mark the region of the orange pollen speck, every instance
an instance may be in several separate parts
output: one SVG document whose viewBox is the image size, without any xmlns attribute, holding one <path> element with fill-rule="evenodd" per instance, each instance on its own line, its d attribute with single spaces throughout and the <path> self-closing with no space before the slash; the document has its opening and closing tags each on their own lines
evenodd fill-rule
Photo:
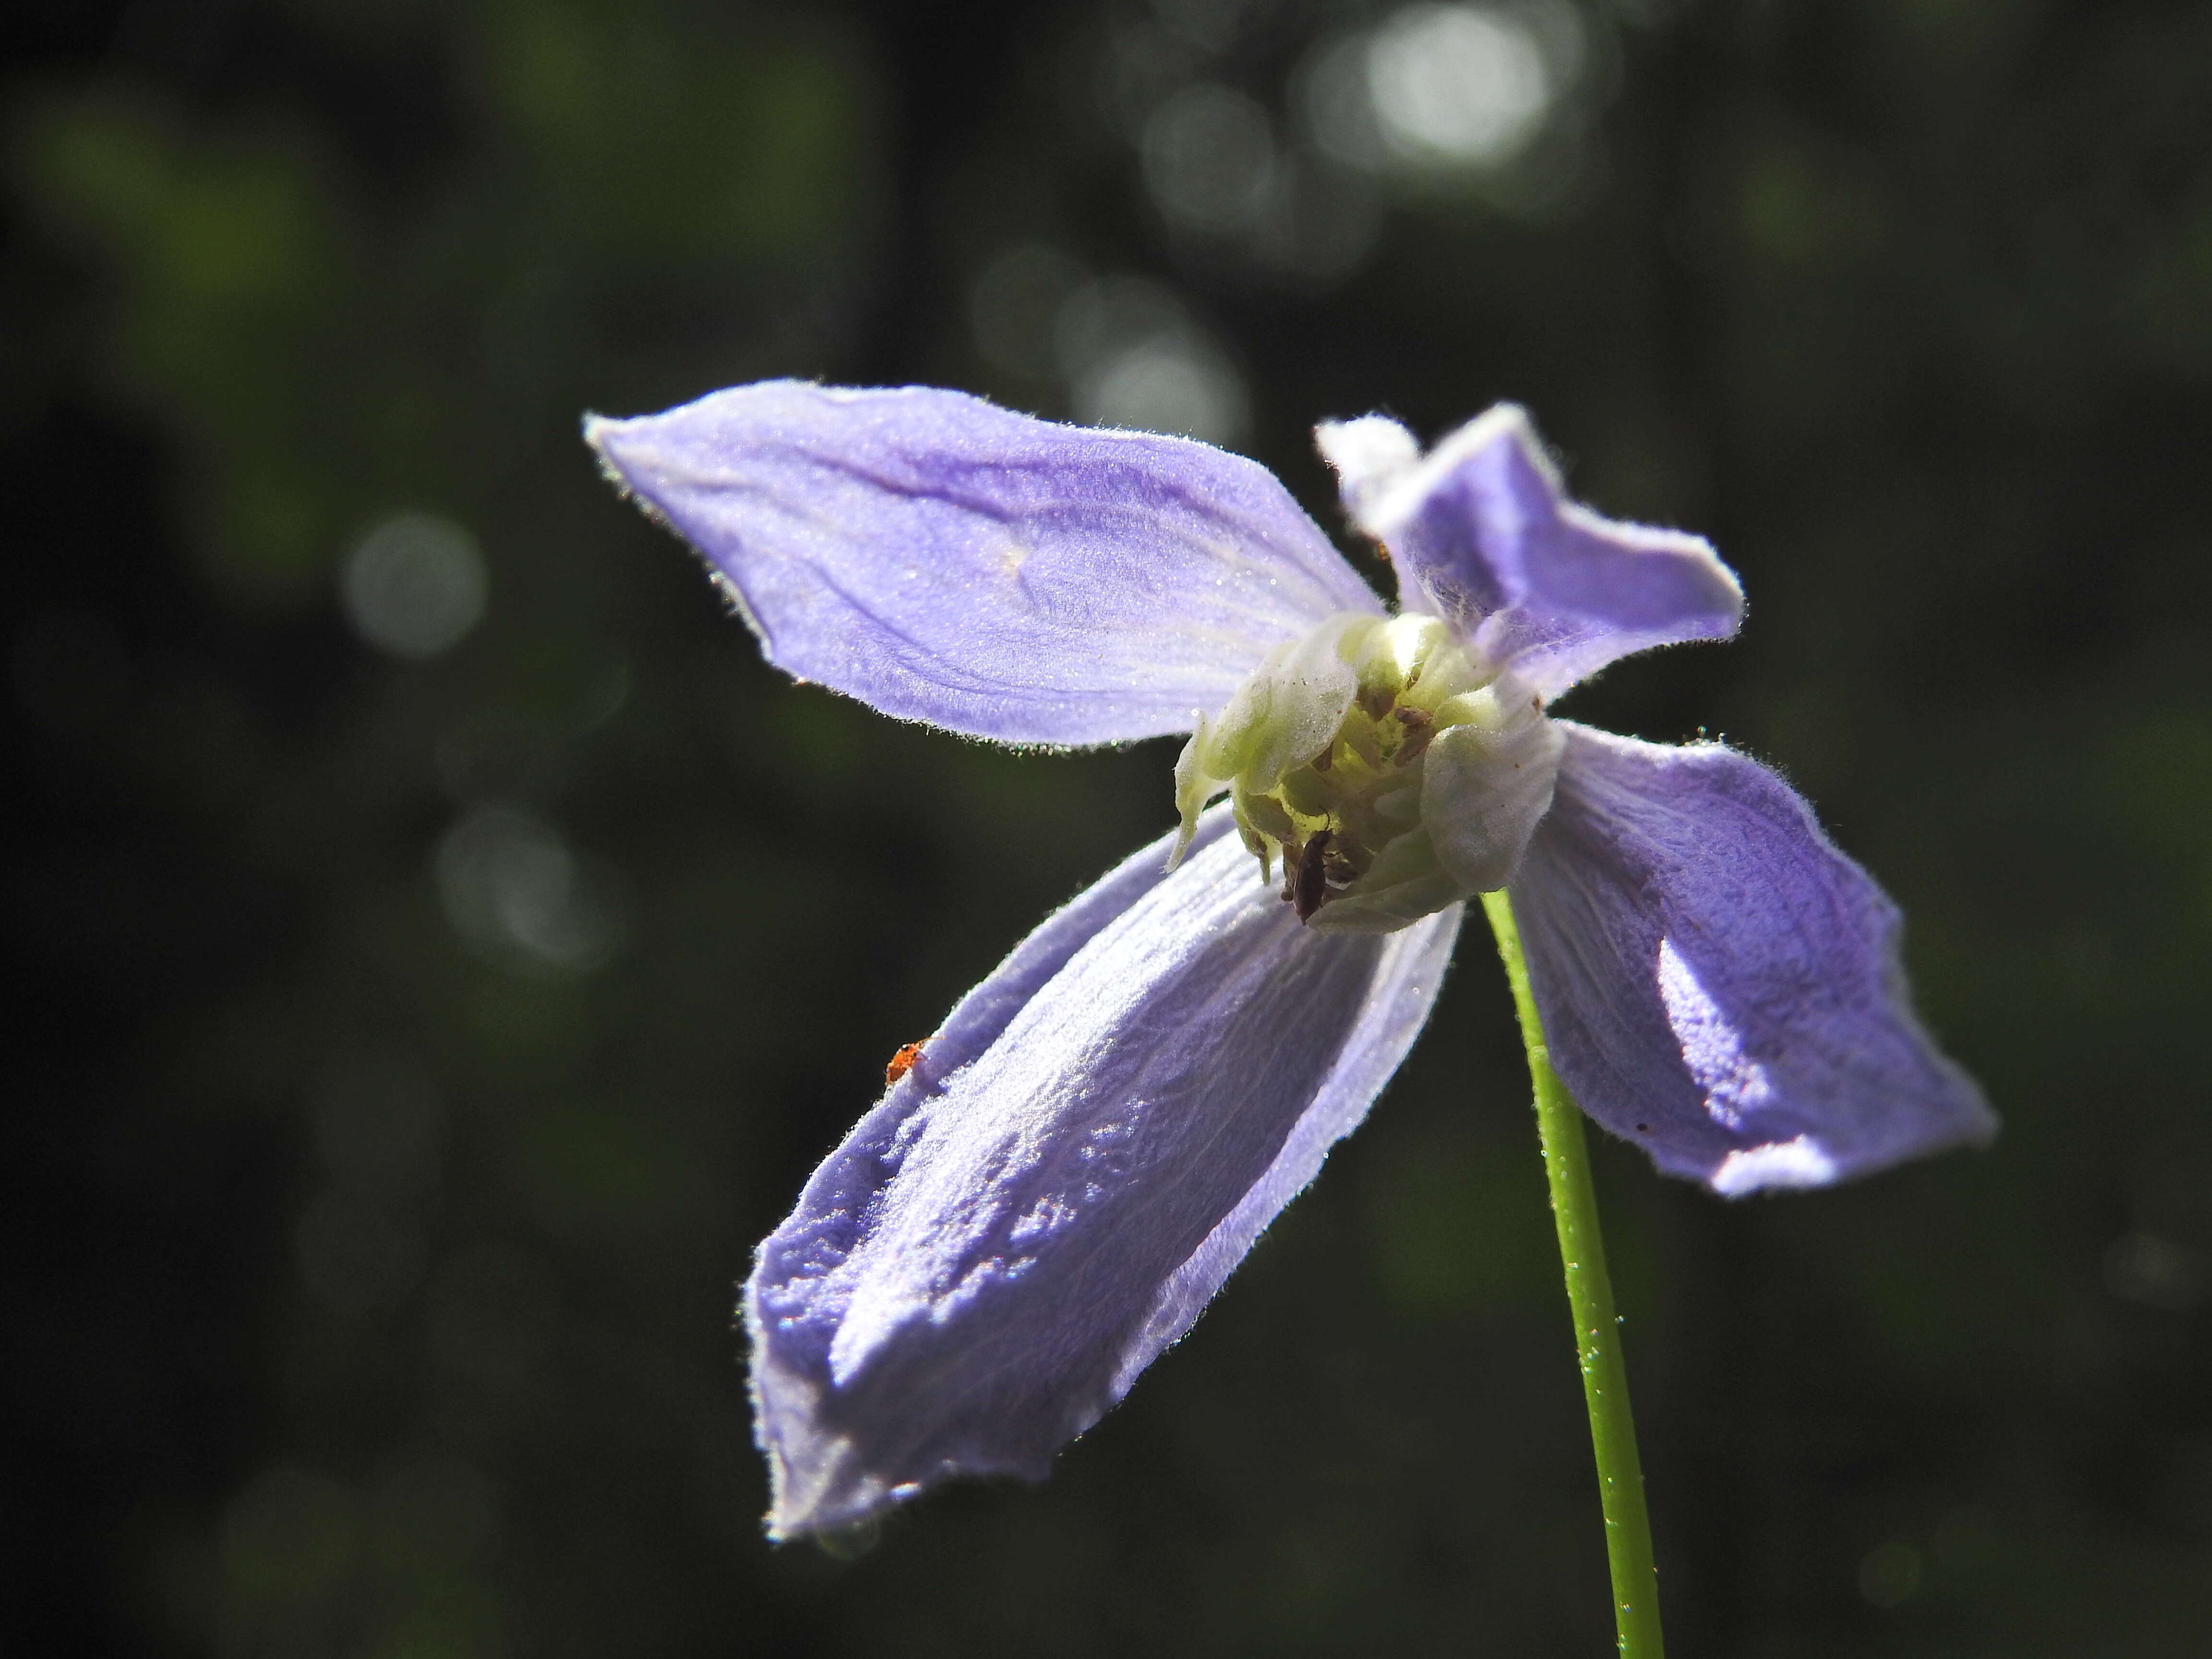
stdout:
<svg viewBox="0 0 2212 1659">
<path fill-rule="evenodd" d="M 885 1085 L 895 1085 L 910 1071 L 923 1057 L 924 1050 L 923 1044 L 917 1042 L 905 1044 L 896 1050 L 885 1066 Z"/>
</svg>

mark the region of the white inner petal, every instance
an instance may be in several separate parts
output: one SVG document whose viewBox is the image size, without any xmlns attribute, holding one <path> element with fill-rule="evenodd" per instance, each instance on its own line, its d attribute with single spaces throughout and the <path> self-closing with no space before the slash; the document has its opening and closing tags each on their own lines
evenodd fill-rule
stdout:
<svg viewBox="0 0 2212 1659">
<path fill-rule="evenodd" d="M 1302 921 L 1322 933 L 1388 933 L 1511 879 L 1535 826 L 1550 806 L 1564 741 L 1534 693 L 1511 675 L 1482 672 L 1441 618 L 1413 613 L 1385 620 L 1346 612 L 1296 643 L 1279 646 L 1218 715 L 1203 718 L 1176 766 L 1176 799 L 1187 834 L 1206 801 L 1228 788 L 1243 840 L 1270 879 L 1279 860 L 1285 897 Z"/>
</svg>

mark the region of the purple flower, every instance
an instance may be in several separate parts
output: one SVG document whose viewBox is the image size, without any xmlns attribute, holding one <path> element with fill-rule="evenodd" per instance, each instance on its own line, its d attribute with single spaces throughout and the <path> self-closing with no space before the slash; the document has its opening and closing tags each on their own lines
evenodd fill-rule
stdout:
<svg viewBox="0 0 2212 1659">
<path fill-rule="evenodd" d="M 1272 476 L 1250 461 L 1181 439 L 1055 426 L 944 390 L 850 391 L 775 381 L 726 391 L 656 416 L 590 422 L 586 433 L 617 478 L 698 548 L 776 665 L 898 716 L 1004 743 L 1082 746 L 1188 732 L 1174 782 L 1182 823 L 1051 916 L 956 1008 L 763 1243 L 745 1294 L 760 1441 L 774 1468 L 773 1533 L 782 1537 L 860 1522 L 953 1474 L 1044 1476 L 1058 1448 L 1095 1422 L 1193 1322 L 1263 1228 L 1368 1110 L 1430 1012 L 1470 894 L 1510 886 L 1558 1071 L 1598 1123 L 1722 1194 L 1824 1184 L 1994 1132 L 1975 1085 L 1934 1048 L 1911 1014 L 1897 956 L 1898 912 L 1775 774 L 1718 744 L 1658 747 L 1550 717 L 1549 701 L 1619 656 L 1660 644 L 1731 636 L 1742 611 L 1736 580 L 1698 538 L 1610 522 L 1571 503 L 1520 410 L 1497 407 L 1423 457 L 1404 428 L 1377 416 L 1320 429 L 1353 520 L 1395 559 L 1401 611 L 1393 617 Z"/>
</svg>

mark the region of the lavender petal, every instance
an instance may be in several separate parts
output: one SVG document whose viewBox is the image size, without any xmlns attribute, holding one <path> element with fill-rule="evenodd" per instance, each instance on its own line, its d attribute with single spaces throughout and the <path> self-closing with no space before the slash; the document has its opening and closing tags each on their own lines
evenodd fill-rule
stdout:
<svg viewBox="0 0 2212 1659">
<path fill-rule="evenodd" d="M 726 390 L 656 416 L 586 422 L 586 435 L 615 477 L 702 552 L 758 635 L 769 661 L 896 715 L 1005 742 L 1087 744 L 1183 732 L 1227 699 L 1269 649 L 1341 610 L 1380 611 L 1373 595 L 1273 476 L 1251 461 L 1188 440 L 1056 425 L 940 389 L 849 390 L 775 380 Z"/>
<path fill-rule="evenodd" d="M 1057 1449 L 1111 1407 L 1157 1353 L 1184 1332 L 1265 1224 L 1315 1174 L 1329 1146 L 1358 1121 L 1426 1018 L 1460 921 L 1458 907 L 1389 937 L 1322 938 L 1303 927 L 1259 875 L 1218 808 L 1177 872 L 1159 873 L 1170 837 L 1140 853 L 1032 936 L 925 1047 L 925 1057 L 817 1171 L 792 1217 L 764 1243 L 746 1295 L 759 1437 L 775 1472 L 772 1532 L 786 1537 L 863 1520 L 956 1474 L 1043 1477 Z"/>
<path fill-rule="evenodd" d="M 1511 890 L 1553 1063 L 1587 1113 L 1611 1132 L 1644 1147 L 1660 1167 L 1732 1195 L 1763 1188 L 1820 1186 L 1954 1145 L 1986 1141 L 1997 1124 L 1972 1081 L 1936 1049 L 1913 1015 L 1898 954 L 1899 911 L 1869 878 L 1825 838 L 1807 805 L 1772 771 L 1716 744 L 1663 748 L 1561 721 L 1568 738 L 1552 811 L 1539 827 Z"/>
<path fill-rule="evenodd" d="M 1462 428 L 1422 459 L 1403 428 L 1379 416 L 1321 428 L 1320 445 L 1338 470 L 1345 501 L 1360 528 L 1387 544 L 1399 569 L 1401 605 L 1443 616 L 1493 665 L 1515 671 L 1548 699 L 1619 657 L 1660 645 L 1731 637 L 1742 617 L 1742 596 L 1734 576 L 1700 537 L 1607 520 L 1564 498 L 1562 482 L 1522 409 L 1501 404 Z"/>
</svg>

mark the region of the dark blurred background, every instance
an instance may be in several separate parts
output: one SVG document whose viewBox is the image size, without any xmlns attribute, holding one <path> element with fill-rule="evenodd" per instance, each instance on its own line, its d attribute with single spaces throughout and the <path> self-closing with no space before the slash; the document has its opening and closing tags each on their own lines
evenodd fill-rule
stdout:
<svg viewBox="0 0 2212 1659">
<path fill-rule="evenodd" d="M 16 0 L 0 137 L 8 1096 L 3 1647 L 11 1653 L 360 1659 L 723 1655 L 1598 1655 L 1610 1644 L 1598 1514 L 1525 1092 L 1501 983 L 1478 937 L 1405 1073 L 1201 1322 L 1041 1489 L 965 1488 L 919 1505 L 857 1559 L 766 1545 L 731 1298 L 751 1247 L 916 1037 L 1040 915 L 1169 821 L 1172 749 L 1018 757 L 895 724 L 768 672 L 688 556 L 598 480 L 576 426 L 769 374 L 963 386 L 1045 415 L 1192 432 L 1260 457 L 1339 529 L 1310 423 L 1386 407 L 1431 438 L 1501 396 L 1525 401 L 1601 509 L 1711 533 L 1752 595 L 1743 642 L 1630 662 L 1575 696 L 1571 713 L 1667 741 L 1710 727 L 1784 768 L 1904 902 L 1924 1010 L 2006 1115 L 1999 1143 L 1834 1193 L 1725 1205 L 1601 1147 L 1677 1651 L 1685 1656 L 2202 1656 L 2212 1579 L 2212 7 L 2145 0 Z"/>
</svg>

